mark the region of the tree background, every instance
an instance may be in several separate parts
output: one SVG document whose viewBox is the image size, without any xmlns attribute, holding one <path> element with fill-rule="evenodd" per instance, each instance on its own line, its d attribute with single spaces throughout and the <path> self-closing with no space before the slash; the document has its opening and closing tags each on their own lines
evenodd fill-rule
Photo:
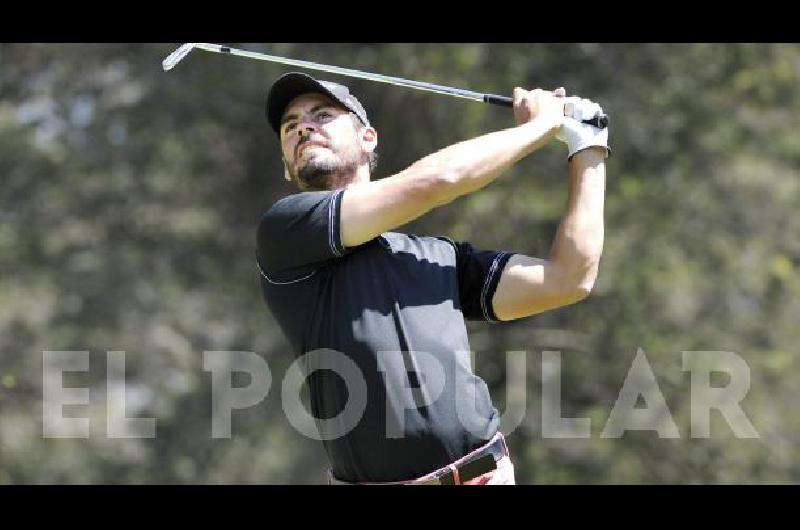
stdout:
<svg viewBox="0 0 800 530">
<path fill-rule="evenodd" d="M 0 57 L 0 483 L 323 483 L 326 460 L 321 443 L 304 437 L 291 426 L 280 409 L 280 382 L 293 355 L 262 300 L 254 258 L 256 221 L 272 202 L 294 191 L 283 179 L 278 145 L 262 114 L 267 88 L 287 67 L 196 51 L 169 74 L 159 64 L 178 44 L 1 44 Z M 523 423 L 508 435 L 519 483 L 783 483 L 800 481 L 797 345 L 800 341 L 800 136 L 797 131 L 800 46 L 795 44 L 230 44 L 236 47 L 493 93 L 510 94 L 514 86 L 556 88 L 599 101 L 611 117 L 612 156 L 608 161 L 605 252 L 594 293 L 582 303 L 510 324 L 468 323 L 476 370 L 488 383 L 500 413 L 505 408 L 506 350 L 526 350 L 527 412 Z M 565 147 L 555 142 L 525 160 L 485 189 L 432 212 L 402 230 L 469 240 L 478 247 L 546 255 L 566 199 Z M 381 84 L 319 75 L 348 84 L 363 102 L 380 134 L 378 177 L 386 176 L 449 144 L 514 124 L 510 110 Z M 720 414 L 712 411 L 711 438 L 690 437 L 690 374 L 682 369 L 683 350 L 735 351 L 750 367 L 751 386 L 742 406 L 761 437 L 738 439 Z M 253 351 L 265 357 L 273 374 L 272 390 L 260 405 L 233 413 L 232 438 L 211 439 L 211 375 L 202 368 L 202 352 L 213 350 Z M 599 436 L 639 350 L 645 353 L 680 432 L 680 439 L 661 439 L 653 431 L 630 431 L 617 440 Z M 89 439 L 55 439 L 42 436 L 42 351 L 90 350 L 90 371 L 64 374 L 64 386 L 91 388 L 91 405 L 65 407 L 65 414 L 92 418 Z M 542 350 L 562 351 L 562 415 L 592 418 L 591 438 L 566 440 L 543 437 L 540 422 Z M 106 351 L 125 351 L 128 415 L 158 418 L 155 439 L 117 439 L 106 436 Z"/>
</svg>

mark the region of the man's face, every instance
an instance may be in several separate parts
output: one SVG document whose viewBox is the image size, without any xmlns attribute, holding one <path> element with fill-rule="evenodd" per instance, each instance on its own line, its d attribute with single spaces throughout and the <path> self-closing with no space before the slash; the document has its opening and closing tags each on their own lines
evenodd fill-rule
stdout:
<svg viewBox="0 0 800 530">
<path fill-rule="evenodd" d="M 282 116 L 280 134 L 283 157 L 288 173 L 301 190 L 324 190 L 347 182 L 354 177 L 359 166 L 368 162 L 369 153 L 364 149 L 359 133 L 361 128 L 356 125 L 349 111 L 325 95 L 318 93 L 309 93 L 297 97 L 288 105 Z"/>
</svg>

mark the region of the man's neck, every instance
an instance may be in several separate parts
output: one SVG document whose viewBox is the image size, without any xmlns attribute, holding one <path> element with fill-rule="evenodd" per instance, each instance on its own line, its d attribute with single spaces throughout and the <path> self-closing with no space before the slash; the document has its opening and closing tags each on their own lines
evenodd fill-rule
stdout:
<svg viewBox="0 0 800 530">
<path fill-rule="evenodd" d="M 355 174 L 351 173 L 347 173 L 340 175 L 336 175 L 332 176 L 330 184 L 328 188 L 331 191 L 339 189 L 345 189 L 351 186 L 358 184 L 369 182 L 371 178 L 369 167 L 365 165 L 362 165 L 356 170 Z"/>
</svg>

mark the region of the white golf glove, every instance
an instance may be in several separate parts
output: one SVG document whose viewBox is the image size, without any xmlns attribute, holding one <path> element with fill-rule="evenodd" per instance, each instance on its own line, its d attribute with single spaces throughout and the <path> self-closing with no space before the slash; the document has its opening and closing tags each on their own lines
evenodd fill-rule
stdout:
<svg viewBox="0 0 800 530">
<path fill-rule="evenodd" d="M 566 97 L 565 102 L 565 115 L 568 116 L 557 138 L 567 144 L 569 153 L 568 160 L 577 152 L 592 147 L 602 147 L 606 149 L 606 157 L 611 153 L 608 144 L 608 127 L 600 128 L 581 122 L 585 119 L 590 119 L 603 112 L 602 108 L 596 103 L 590 100 L 576 97 Z"/>
</svg>

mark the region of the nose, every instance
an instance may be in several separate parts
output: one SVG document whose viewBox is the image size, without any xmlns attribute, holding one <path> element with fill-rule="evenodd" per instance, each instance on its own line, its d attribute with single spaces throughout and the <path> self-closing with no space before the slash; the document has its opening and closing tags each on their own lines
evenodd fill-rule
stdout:
<svg viewBox="0 0 800 530">
<path fill-rule="evenodd" d="M 316 129 L 313 123 L 307 122 L 301 123 L 298 127 L 298 133 L 301 138 L 307 135 L 311 135 Z"/>
<path fill-rule="evenodd" d="M 316 130 L 313 124 L 307 123 L 302 123 L 297 126 L 298 139 L 295 145 L 294 151 L 296 156 L 298 156 L 299 151 L 302 145 L 303 145 L 309 141 Z"/>
</svg>

